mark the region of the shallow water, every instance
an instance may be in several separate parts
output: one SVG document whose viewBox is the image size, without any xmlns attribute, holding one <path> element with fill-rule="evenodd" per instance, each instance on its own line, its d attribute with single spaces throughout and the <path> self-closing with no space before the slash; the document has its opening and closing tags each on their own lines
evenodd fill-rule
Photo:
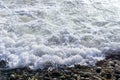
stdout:
<svg viewBox="0 0 120 80">
<path fill-rule="evenodd" d="M 63 65 L 67 65 L 70 66 L 74 64 L 89 65 L 94 65 L 96 61 L 97 61 L 101 60 L 105 58 L 104 56 L 105 56 L 104 52 L 111 50 L 118 50 L 120 47 L 120 5 L 120 1 L 118 0 L 48 0 L 1 0 L 0 3 L 0 60 L 4 60 L 8 61 L 8 65 L 10 68 L 23 67 L 28 66 L 33 69 L 43 68 L 49 64 L 53 66 Z"/>
</svg>

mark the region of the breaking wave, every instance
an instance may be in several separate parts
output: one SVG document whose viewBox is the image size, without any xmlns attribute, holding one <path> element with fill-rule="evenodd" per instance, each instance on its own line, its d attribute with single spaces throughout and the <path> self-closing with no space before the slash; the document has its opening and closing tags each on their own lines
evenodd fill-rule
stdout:
<svg viewBox="0 0 120 80">
<path fill-rule="evenodd" d="M 70 66 L 75 64 L 88 65 L 94 65 L 96 61 L 97 61 L 101 60 L 105 58 L 105 52 L 111 50 L 116 50 L 120 48 L 120 5 L 120 1 L 118 0 L 48 0 L 8 0 L 1 0 L 0 3 L 0 60 L 6 60 L 8 63 L 9 68 L 24 67 L 29 67 L 33 69 L 43 68 L 46 66 L 50 65 L 54 66 L 59 65 L 65 65 Z"/>
</svg>

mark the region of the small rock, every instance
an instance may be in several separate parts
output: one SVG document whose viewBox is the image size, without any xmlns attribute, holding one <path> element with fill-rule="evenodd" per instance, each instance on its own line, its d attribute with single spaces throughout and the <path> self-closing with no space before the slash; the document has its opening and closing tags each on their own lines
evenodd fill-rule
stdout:
<svg viewBox="0 0 120 80">
<path fill-rule="evenodd" d="M 101 72 L 101 67 L 97 67 L 96 72 L 99 73 Z"/>
<path fill-rule="evenodd" d="M 82 77 L 87 78 L 91 76 L 91 73 L 89 72 L 84 72 L 79 75 Z"/>
<path fill-rule="evenodd" d="M 71 79 L 71 75 L 66 75 L 66 78 L 69 80 Z"/>
<path fill-rule="evenodd" d="M 109 61 L 109 65 L 113 67 L 115 67 L 115 63 L 113 61 Z"/>
<path fill-rule="evenodd" d="M 81 66 L 77 64 L 74 65 L 75 69 L 81 69 Z"/>
<path fill-rule="evenodd" d="M 60 79 L 63 80 L 65 79 L 65 76 L 60 76 Z"/>
<path fill-rule="evenodd" d="M 43 80 L 50 80 L 50 78 L 46 77 L 44 77 Z"/>
<path fill-rule="evenodd" d="M 106 79 L 111 79 L 112 77 L 113 76 L 109 73 L 106 74 Z"/>
<path fill-rule="evenodd" d="M 55 77 L 59 77 L 63 75 L 58 71 L 54 71 L 56 72 L 53 72 L 51 76 L 57 78 Z"/>
<path fill-rule="evenodd" d="M 94 75 L 93 80 L 102 80 L 102 79 L 96 76 L 95 77 Z"/>
<path fill-rule="evenodd" d="M 57 80 L 57 78 L 53 78 L 53 80 Z"/>
<path fill-rule="evenodd" d="M 10 80 L 16 80 L 16 78 L 14 74 L 11 74 L 10 76 Z"/>
<path fill-rule="evenodd" d="M 74 78 L 77 80 L 77 76 L 79 75 L 75 74 L 74 73 Z"/>
<path fill-rule="evenodd" d="M 115 74 L 113 75 L 117 78 L 115 79 L 118 80 L 120 78 L 120 74 Z"/>
<path fill-rule="evenodd" d="M 115 74 L 120 74 L 120 71 L 119 70 L 115 70 Z"/>
<path fill-rule="evenodd" d="M 69 75 L 72 73 L 70 70 L 64 70 L 65 73 Z"/>
</svg>

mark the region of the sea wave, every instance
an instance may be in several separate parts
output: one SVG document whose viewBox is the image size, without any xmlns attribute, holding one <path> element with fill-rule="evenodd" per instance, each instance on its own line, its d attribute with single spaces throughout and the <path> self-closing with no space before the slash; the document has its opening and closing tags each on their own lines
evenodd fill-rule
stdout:
<svg viewBox="0 0 120 80">
<path fill-rule="evenodd" d="M 26 67 L 26 66 L 35 69 L 41 68 L 42 69 L 46 66 L 50 65 L 54 66 L 61 65 L 65 65 L 70 66 L 75 64 L 88 65 L 93 65 L 98 61 L 104 59 L 107 51 L 120 49 L 120 9 L 119 4 L 120 4 L 119 0 L 49 0 L 51 1 L 45 0 L 14 0 L 10 1 L 6 0 L 1 0 L 0 3 L 0 60 L 5 60 L 9 63 L 7 64 L 9 68 Z"/>
</svg>

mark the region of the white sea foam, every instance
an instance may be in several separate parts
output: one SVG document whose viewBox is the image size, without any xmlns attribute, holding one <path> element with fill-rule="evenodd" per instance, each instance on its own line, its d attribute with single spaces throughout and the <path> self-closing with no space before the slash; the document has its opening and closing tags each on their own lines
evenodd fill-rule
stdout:
<svg viewBox="0 0 120 80">
<path fill-rule="evenodd" d="M 70 66 L 74 64 L 89 65 L 94 65 L 96 61 L 97 61 L 101 60 L 105 58 L 103 52 L 108 50 L 111 49 L 116 50 L 120 48 L 120 5 L 120 1 L 118 0 L 48 0 L 1 0 L 0 3 L 0 60 L 6 60 L 8 63 L 9 68 L 23 67 L 27 66 L 33 69 L 43 68 L 49 66 L 54 66 L 65 65 Z"/>
</svg>

